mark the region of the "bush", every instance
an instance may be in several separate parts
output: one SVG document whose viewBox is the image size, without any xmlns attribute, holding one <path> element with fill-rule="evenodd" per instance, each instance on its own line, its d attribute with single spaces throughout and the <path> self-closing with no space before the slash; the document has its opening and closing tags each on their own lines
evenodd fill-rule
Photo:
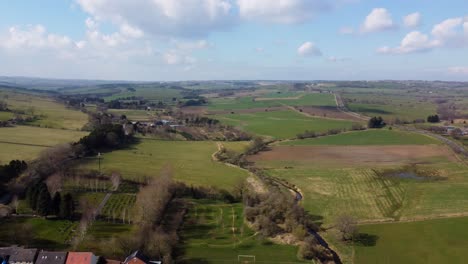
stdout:
<svg viewBox="0 0 468 264">
<path fill-rule="evenodd" d="M 369 120 L 368 125 L 369 128 L 383 128 L 386 124 L 382 118 L 382 117 L 378 116 L 380 117 L 373 117 Z"/>
</svg>

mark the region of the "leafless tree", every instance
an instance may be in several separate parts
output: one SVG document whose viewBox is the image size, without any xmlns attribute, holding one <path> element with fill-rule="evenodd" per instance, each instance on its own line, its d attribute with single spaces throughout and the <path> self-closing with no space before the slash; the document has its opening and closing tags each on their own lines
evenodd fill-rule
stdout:
<svg viewBox="0 0 468 264">
<path fill-rule="evenodd" d="M 50 192 L 52 197 L 56 194 L 55 193 L 61 190 L 63 185 L 63 177 L 61 173 L 55 173 L 47 178 L 46 183 L 47 186 L 49 191 Z"/>
<path fill-rule="evenodd" d="M 356 219 L 352 216 L 347 214 L 342 214 L 344 215 L 339 216 L 336 221 L 336 227 L 339 231 L 340 232 L 342 237 L 341 237 L 343 241 L 347 241 L 353 239 L 357 231 L 357 223 Z"/>
<path fill-rule="evenodd" d="M 113 172 L 110 179 L 112 184 L 113 191 L 117 191 L 122 180 L 121 175 L 119 173 Z"/>
</svg>

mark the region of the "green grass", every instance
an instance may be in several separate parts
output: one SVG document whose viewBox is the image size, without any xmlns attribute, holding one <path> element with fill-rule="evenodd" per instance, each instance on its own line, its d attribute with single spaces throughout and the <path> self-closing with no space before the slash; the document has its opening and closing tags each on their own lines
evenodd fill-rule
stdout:
<svg viewBox="0 0 468 264">
<path fill-rule="evenodd" d="M 377 240 L 375 246 L 355 246 L 355 263 L 464 263 L 468 257 L 468 252 L 466 249 L 468 246 L 468 230 L 466 227 L 468 224 L 468 218 L 454 218 L 450 219 L 441 219 L 419 222 L 388 224 L 366 225 L 359 228 L 360 233 L 368 234 L 372 238 Z"/>
<path fill-rule="evenodd" d="M 88 122 L 88 116 L 85 114 L 79 111 L 66 108 L 64 104 L 54 101 L 54 99 L 48 97 L 22 93 L 13 92 L 4 90 L 0 90 L 0 98 L 7 102 L 8 108 L 19 111 L 26 111 L 27 116 L 35 115 L 40 117 L 38 120 L 28 123 L 31 125 L 49 128 L 79 130 Z"/>
<path fill-rule="evenodd" d="M 217 151 L 217 144 L 214 142 L 209 142 L 165 141 L 149 139 L 141 139 L 141 142 L 128 149 L 114 151 L 103 155 L 102 164 L 101 162 L 103 172 L 109 174 L 115 171 L 120 172 L 124 179 L 142 181 L 146 178 L 158 177 L 162 168 L 170 166 L 174 179 L 190 184 L 198 186 L 214 186 L 226 189 L 230 189 L 235 183 L 243 179 L 247 176 L 244 171 L 233 168 L 212 160 L 212 154 Z M 92 159 L 81 166 L 88 169 L 98 169 L 98 163 L 97 159 Z"/>
<path fill-rule="evenodd" d="M 212 99 L 209 104 L 208 107 L 209 110 L 234 110 L 258 108 L 265 108 L 270 107 L 287 105 L 292 106 L 336 106 L 333 94 L 325 94 L 315 93 L 313 94 L 306 94 L 298 99 L 289 99 L 287 100 L 283 99 L 271 100 L 255 101 L 253 97 L 241 97 L 236 99 L 228 98 L 222 98 Z M 298 93 L 296 96 L 303 95 Z"/>
<path fill-rule="evenodd" d="M 297 247 L 278 245 L 272 243 L 259 237 L 244 223 L 243 214 L 243 209 L 241 204 L 227 204 L 204 200 L 194 200 L 193 208 L 190 209 L 185 221 L 185 225 L 181 232 L 184 243 L 184 263 L 239 263 L 237 259 L 238 255 L 255 255 L 257 263 L 305 263 L 298 260 L 296 256 L 297 251 Z"/>
<path fill-rule="evenodd" d="M 238 127 L 246 131 L 259 135 L 285 139 L 286 138 L 295 138 L 298 134 L 308 130 L 319 132 L 324 132 L 330 129 L 350 129 L 353 123 L 349 121 L 325 119 L 308 117 L 293 111 L 275 111 L 273 112 L 261 112 L 249 114 L 229 114 L 216 116 L 222 123 Z"/>
<path fill-rule="evenodd" d="M 73 230 L 77 228 L 77 224 L 78 223 L 64 220 L 47 220 L 40 218 L 12 218 L 4 220 L 0 220 L 0 243 L 3 243 L 7 245 L 11 244 L 15 241 L 10 240 L 12 230 L 20 230 L 26 226 L 30 226 L 33 231 L 30 235 L 34 238 L 28 244 L 29 247 L 37 247 L 43 249 L 48 249 L 59 250 L 68 248 L 68 243 L 73 234 Z"/>
<path fill-rule="evenodd" d="M 123 109 L 109 109 L 108 112 L 113 114 L 117 116 L 125 115 L 126 116 L 128 120 L 135 121 L 150 121 L 155 119 L 156 117 L 155 112 L 151 112 L 143 110 Z"/>
<path fill-rule="evenodd" d="M 69 130 L 51 129 L 27 126 L 18 126 L 14 127 L 0 128 L 0 164 L 9 162 L 14 159 L 29 160 L 36 158 L 40 152 L 50 147 L 60 144 L 74 142 L 87 134 L 87 132 Z"/>
<path fill-rule="evenodd" d="M 13 118 L 14 118 L 14 114 L 12 112 L 8 112 L 0 111 L 0 121 L 4 121 L 9 120 Z"/>
<path fill-rule="evenodd" d="M 337 135 L 328 136 L 310 139 L 290 141 L 281 143 L 281 145 L 338 145 L 411 145 L 440 144 L 439 141 L 430 137 L 415 133 L 392 130 L 384 129 L 379 130 L 371 130 L 352 132 L 345 133 Z"/>
<path fill-rule="evenodd" d="M 465 191 L 468 186 L 468 168 L 462 164 L 446 161 L 441 161 L 437 163 L 419 165 L 421 169 L 429 171 L 436 171 L 448 178 L 440 181 L 426 181 L 392 178 L 383 178 L 376 175 L 372 168 L 334 168 L 330 167 L 326 168 L 308 163 L 286 163 L 293 169 L 284 169 L 285 163 L 266 162 L 261 165 L 269 168 L 268 174 L 285 180 L 299 187 L 304 196 L 303 205 L 311 214 L 322 216 L 325 224 L 332 224 L 338 215 L 345 213 L 350 214 L 362 220 L 418 219 L 422 217 L 430 217 L 468 211 L 468 195 Z"/>
</svg>

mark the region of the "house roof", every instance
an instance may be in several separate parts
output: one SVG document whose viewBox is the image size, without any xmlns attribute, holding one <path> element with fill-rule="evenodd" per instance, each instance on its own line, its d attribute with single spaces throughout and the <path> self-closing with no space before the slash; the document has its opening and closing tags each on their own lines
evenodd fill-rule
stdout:
<svg viewBox="0 0 468 264">
<path fill-rule="evenodd" d="M 88 264 L 92 263 L 92 262 L 95 257 L 93 253 L 89 252 L 69 252 L 68 255 L 67 259 L 66 264 Z"/>
<path fill-rule="evenodd" d="M 1 247 L 0 250 L 0 258 L 8 256 L 11 254 L 11 250 L 14 248 L 10 247 Z"/>
<path fill-rule="evenodd" d="M 106 263 L 109 264 L 122 264 L 122 262 L 121 261 L 113 260 L 106 259 Z"/>
<path fill-rule="evenodd" d="M 65 264 L 67 257 L 67 252 L 51 252 L 43 251 L 39 253 L 35 263 L 38 264 Z"/>
<path fill-rule="evenodd" d="M 35 259 L 38 251 L 37 249 L 27 249 L 21 248 L 17 247 L 19 248 L 12 248 L 11 251 L 9 259 L 9 262 L 34 262 Z"/>
<path fill-rule="evenodd" d="M 149 259 L 139 251 L 136 251 L 133 253 L 125 259 L 124 264 L 145 264 L 149 263 Z"/>
</svg>

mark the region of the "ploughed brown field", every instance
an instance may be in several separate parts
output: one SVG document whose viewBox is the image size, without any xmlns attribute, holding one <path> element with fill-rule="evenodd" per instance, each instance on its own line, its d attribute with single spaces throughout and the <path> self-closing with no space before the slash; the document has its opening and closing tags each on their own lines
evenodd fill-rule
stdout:
<svg viewBox="0 0 468 264">
<path fill-rule="evenodd" d="M 424 162 L 426 160 L 433 158 L 446 158 L 452 161 L 457 161 L 453 153 L 448 147 L 435 145 L 415 146 L 409 146 L 404 146 L 275 146 L 269 151 L 262 152 L 250 158 L 250 161 L 256 162 L 267 161 L 281 161 L 304 162 L 310 162 L 325 165 L 391 165 L 395 164 Z"/>
</svg>

